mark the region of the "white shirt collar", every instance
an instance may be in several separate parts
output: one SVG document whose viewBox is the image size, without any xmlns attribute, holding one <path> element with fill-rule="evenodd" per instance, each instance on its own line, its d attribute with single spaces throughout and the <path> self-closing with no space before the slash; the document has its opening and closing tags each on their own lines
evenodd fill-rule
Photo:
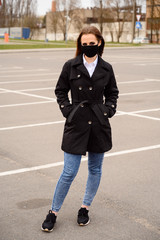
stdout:
<svg viewBox="0 0 160 240">
<path fill-rule="evenodd" d="M 98 59 L 98 54 L 94 62 L 88 63 L 85 58 L 83 53 L 83 64 L 86 66 L 91 66 L 95 67 L 97 65 Z"/>
</svg>

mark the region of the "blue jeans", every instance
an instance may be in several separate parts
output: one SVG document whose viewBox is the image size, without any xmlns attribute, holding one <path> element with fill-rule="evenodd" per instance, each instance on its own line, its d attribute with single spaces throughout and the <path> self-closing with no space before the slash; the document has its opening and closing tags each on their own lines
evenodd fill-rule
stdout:
<svg viewBox="0 0 160 240">
<path fill-rule="evenodd" d="M 52 206 L 52 211 L 58 212 L 60 209 L 72 183 L 74 179 L 78 172 L 81 161 L 81 155 L 77 155 L 71 154 L 64 152 L 64 166 L 63 171 L 57 183 L 53 199 Z M 89 152 L 88 155 L 88 178 L 86 186 L 86 189 L 83 201 L 83 205 L 90 206 L 98 189 L 100 183 L 102 172 L 102 166 L 104 155 L 104 153 L 93 153 Z"/>
</svg>

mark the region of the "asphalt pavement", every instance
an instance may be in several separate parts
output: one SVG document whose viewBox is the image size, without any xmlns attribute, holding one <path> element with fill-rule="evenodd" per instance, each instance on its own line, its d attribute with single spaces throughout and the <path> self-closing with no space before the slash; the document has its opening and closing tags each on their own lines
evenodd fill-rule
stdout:
<svg viewBox="0 0 160 240">
<path fill-rule="evenodd" d="M 0 55 L 0 187 L 1 191 L 0 200 L 0 240 L 37 240 L 41 239 L 72 240 L 107 240 L 160 240 L 160 234 L 160 138 L 160 48 L 124 48 L 105 49 L 103 58 L 113 66 L 120 92 L 117 113 L 110 121 L 112 127 L 113 143 L 113 149 L 105 154 L 101 184 L 89 213 L 91 221 L 87 227 L 79 227 L 76 222 L 77 214 L 82 202 L 87 178 L 87 156 L 83 157 L 80 169 L 58 216 L 54 231 L 48 235 L 40 230 L 41 225 L 52 203 L 53 192 L 63 167 L 63 153 L 61 149 L 61 142 L 64 124 L 64 120 L 58 107 L 54 93 L 54 88 L 64 62 L 75 56 L 75 49 L 58 50 L 18 51 L 7 51 Z"/>
</svg>

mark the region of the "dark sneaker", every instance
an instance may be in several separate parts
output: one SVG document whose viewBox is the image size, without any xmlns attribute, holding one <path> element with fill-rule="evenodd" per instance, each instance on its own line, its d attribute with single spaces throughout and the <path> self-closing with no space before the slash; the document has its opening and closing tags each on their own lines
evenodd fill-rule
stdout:
<svg viewBox="0 0 160 240">
<path fill-rule="evenodd" d="M 81 208 L 78 212 L 77 222 L 80 226 L 84 226 L 89 224 L 90 220 L 88 214 L 89 210 L 88 210 L 85 208 Z"/>
<path fill-rule="evenodd" d="M 57 218 L 55 214 L 51 212 L 53 211 L 49 210 L 49 213 L 46 217 L 46 218 L 43 223 L 41 229 L 42 231 L 49 232 L 53 231 L 54 225 L 56 222 L 56 218 Z"/>
</svg>

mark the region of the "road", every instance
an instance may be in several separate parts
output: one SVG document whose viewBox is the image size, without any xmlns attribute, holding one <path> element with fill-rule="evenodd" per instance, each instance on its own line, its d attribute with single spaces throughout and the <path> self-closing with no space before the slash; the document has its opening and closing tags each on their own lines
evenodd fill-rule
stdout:
<svg viewBox="0 0 160 240">
<path fill-rule="evenodd" d="M 59 214 L 54 231 L 50 234 L 43 233 L 40 229 L 42 223 L 50 207 L 55 186 L 63 167 L 63 153 L 60 148 L 63 130 L 64 120 L 57 105 L 54 93 L 54 88 L 64 62 L 74 56 L 75 50 L 59 50 L 6 53 L 0 54 L 0 166 L 0 186 L 1 190 L 0 227 L 0 240 L 37 240 L 41 239 L 72 240 L 78 240 L 82 239 L 89 240 L 160 240 L 160 206 L 159 202 L 160 196 L 160 130 L 160 49 L 138 48 L 110 49 L 106 48 L 103 58 L 112 64 L 120 92 L 117 113 L 110 121 L 112 127 L 113 143 L 113 149 L 105 155 L 102 180 L 99 190 L 90 209 L 91 223 L 86 227 L 79 227 L 76 223 L 77 212 L 80 207 L 83 198 L 87 176 L 87 156 L 83 157 L 80 169 Z"/>
</svg>

